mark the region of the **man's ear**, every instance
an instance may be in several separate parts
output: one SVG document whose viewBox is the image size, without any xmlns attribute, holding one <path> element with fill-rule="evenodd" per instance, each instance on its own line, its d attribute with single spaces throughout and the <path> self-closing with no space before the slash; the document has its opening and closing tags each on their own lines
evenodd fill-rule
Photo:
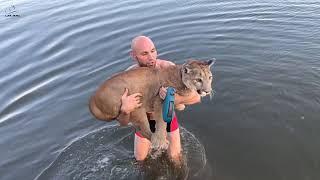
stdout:
<svg viewBox="0 0 320 180">
<path fill-rule="evenodd" d="M 134 59 L 134 55 L 132 51 L 130 51 L 130 55 L 132 59 Z"/>
<path fill-rule="evenodd" d="M 137 60 L 136 55 L 133 51 L 130 51 L 130 55 L 133 60 Z"/>
</svg>

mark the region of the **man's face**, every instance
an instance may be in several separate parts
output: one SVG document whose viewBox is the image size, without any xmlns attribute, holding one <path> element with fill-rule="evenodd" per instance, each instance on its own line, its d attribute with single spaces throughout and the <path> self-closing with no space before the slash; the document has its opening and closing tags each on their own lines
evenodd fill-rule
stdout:
<svg viewBox="0 0 320 180">
<path fill-rule="evenodd" d="M 132 51 L 132 55 L 135 60 L 137 60 L 137 61 L 141 67 L 155 67 L 156 63 L 157 56 L 157 52 L 152 41 L 145 40 L 141 40 L 143 41 L 138 42 Z"/>
</svg>

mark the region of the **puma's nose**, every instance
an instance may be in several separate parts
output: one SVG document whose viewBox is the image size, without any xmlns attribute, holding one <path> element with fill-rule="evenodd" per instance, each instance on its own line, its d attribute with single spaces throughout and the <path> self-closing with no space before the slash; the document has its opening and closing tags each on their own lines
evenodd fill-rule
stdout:
<svg viewBox="0 0 320 180">
<path fill-rule="evenodd" d="M 212 90 L 205 90 L 205 93 L 210 94 Z"/>
</svg>

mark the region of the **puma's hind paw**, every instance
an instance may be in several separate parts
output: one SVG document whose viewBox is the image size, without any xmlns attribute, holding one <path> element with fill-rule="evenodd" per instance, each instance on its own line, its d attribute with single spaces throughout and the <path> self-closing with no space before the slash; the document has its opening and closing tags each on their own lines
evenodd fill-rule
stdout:
<svg viewBox="0 0 320 180">
<path fill-rule="evenodd" d="M 151 144 L 152 149 L 167 149 L 169 144 L 169 142 L 166 138 L 166 137 L 160 134 L 160 135 L 156 133 L 154 133 L 151 137 L 151 142 L 152 146 Z"/>
</svg>

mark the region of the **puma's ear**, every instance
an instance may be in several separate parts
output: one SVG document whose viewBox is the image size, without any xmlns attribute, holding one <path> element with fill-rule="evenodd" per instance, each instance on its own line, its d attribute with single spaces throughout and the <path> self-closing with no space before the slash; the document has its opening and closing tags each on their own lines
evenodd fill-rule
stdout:
<svg viewBox="0 0 320 180">
<path fill-rule="evenodd" d="M 211 67 L 215 62 L 217 60 L 214 58 L 211 59 L 207 61 L 207 65 L 208 65 L 210 69 Z"/>
<path fill-rule="evenodd" d="M 188 63 L 185 63 L 183 66 L 183 72 L 187 74 L 189 74 L 191 70 L 191 69 Z"/>
</svg>

